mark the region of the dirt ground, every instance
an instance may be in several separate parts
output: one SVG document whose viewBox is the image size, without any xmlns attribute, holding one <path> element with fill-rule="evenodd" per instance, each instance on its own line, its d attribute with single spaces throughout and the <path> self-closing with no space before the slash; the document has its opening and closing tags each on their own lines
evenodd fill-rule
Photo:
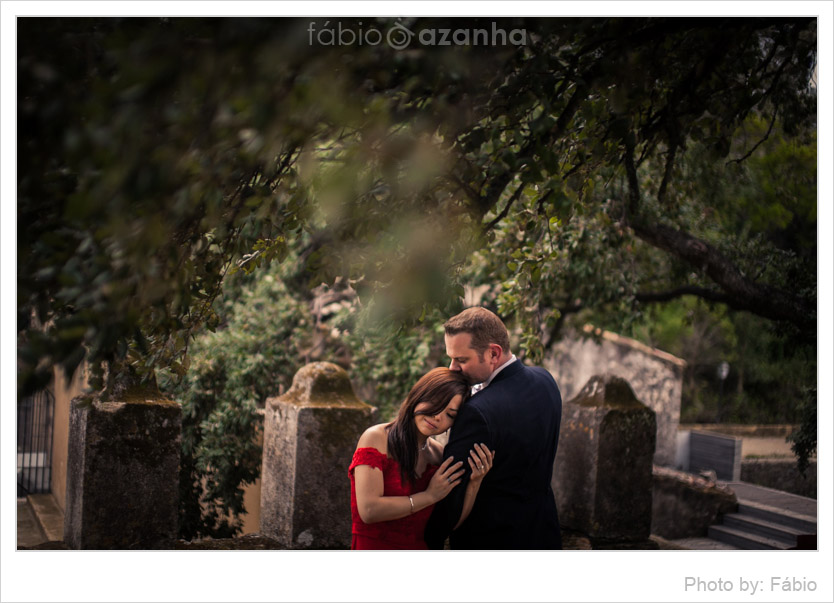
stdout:
<svg viewBox="0 0 834 603">
<path fill-rule="evenodd" d="M 774 458 L 789 457 L 794 456 L 789 443 L 785 441 L 785 437 L 744 437 L 742 440 L 742 457 Z"/>
</svg>

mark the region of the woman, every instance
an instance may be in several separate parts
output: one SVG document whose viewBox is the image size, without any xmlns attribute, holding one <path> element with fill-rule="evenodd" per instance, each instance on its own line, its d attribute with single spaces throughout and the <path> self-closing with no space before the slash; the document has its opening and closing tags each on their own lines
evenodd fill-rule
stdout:
<svg viewBox="0 0 834 603">
<path fill-rule="evenodd" d="M 460 407 L 469 397 L 470 387 L 462 374 L 445 368 L 435 368 L 422 377 L 413 387 L 401 407 L 395 421 L 370 427 L 360 437 L 349 471 L 351 481 L 352 535 L 352 549 L 427 549 L 423 533 L 434 504 L 445 497 L 459 484 L 464 473 L 462 461 L 454 462 L 452 458 L 442 462 L 443 448 L 432 436 L 442 434 L 450 428 Z M 457 525 L 463 522 L 470 512 L 482 480 L 491 467 L 494 453 L 477 443 L 468 460 L 472 473 L 466 489 L 463 511 Z"/>
</svg>

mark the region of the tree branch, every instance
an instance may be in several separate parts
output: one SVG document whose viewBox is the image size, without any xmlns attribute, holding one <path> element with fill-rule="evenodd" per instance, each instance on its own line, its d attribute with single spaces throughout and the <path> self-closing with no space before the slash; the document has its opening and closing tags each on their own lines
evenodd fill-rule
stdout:
<svg viewBox="0 0 834 603">
<path fill-rule="evenodd" d="M 637 236 L 648 244 L 668 252 L 704 273 L 723 290 L 726 299 L 719 300 L 739 310 L 746 310 L 769 319 L 789 322 L 806 332 L 816 332 L 816 309 L 805 299 L 774 287 L 753 281 L 745 276 L 734 263 L 713 246 L 685 232 L 663 224 L 650 224 L 639 221 L 631 221 L 630 226 Z"/>
<path fill-rule="evenodd" d="M 510 199 L 508 201 L 506 205 L 499 215 L 484 227 L 483 232 L 485 233 L 489 231 L 503 219 L 507 216 L 510 208 L 519 197 L 524 187 L 522 182 L 517 188 Z"/>
<path fill-rule="evenodd" d="M 673 170 L 678 146 L 676 142 L 671 142 L 670 145 L 665 164 L 664 175 L 659 188 L 657 196 L 658 202 L 662 205 L 666 205 L 666 193 L 669 181 L 671 180 Z"/>
<path fill-rule="evenodd" d="M 587 94 L 589 83 L 596 76 L 593 66 L 578 79 L 582 84 L 577 85 L 573 94 L 551 130 L 545 134 L 546 140 L 556 140 L 562 135 Z M 477 200 L 477 207 L 483 217 L 490 209 L 496 205 L 501 195 L 512 179 L 514 175 L 510 170 L 493 179 L 484 194 Z M 519 156 L 527 156 L 531 155 L 536 144 L 540 142 L 539 137 L 531 136 L 525 145 L 519 152 Z"/>
<path fill-rule="evenodd" d="M 547 341 L 546 347 L 550 348 L 553 343 L 561 339 L 561 333 L 566 319 L 568 315 L 577 313 L 584 309 L 585 306 L 580 302 L 567 305 L 559 308 L 560 313 L 559 317 L 549 331 L 549 337 Z"/>
<path fill-rule="evenodd" d="M 639 207 L 640 190 L 638 177 L 634 159 L 634 153 L 635 147 L 633 138 L 628 135 L 624 139 L 626 150 L 623 158 L 625 163 L 628 185 L 628 200 L 626 205 L 625 218 L 627 222 L 636 217 Z"/>
<path fill-rule="evenodd" d="M 740 163 L 744 161 L 751 156 L 756 149 L 768 139 L 772 131 L 777 117 L 778 111 L 778 105 L 774 110 L 768 129 L 763 138 L 758 141 L 745 155 L 737 159 L 732 160 L 727 163 Z"/>
<path fill-rule="evenodd" d="M 645 303 L 656 303 L 665 302 L 685 296 L 690 295 L 715 302 L 723 303 L 733 307 L 734 300 L 722 292 L 697 286 L 683 286 L 671 290 L 659 292 L 639 292 L 635 294 L 635 298 L 638 302 Z"/>
</svg>

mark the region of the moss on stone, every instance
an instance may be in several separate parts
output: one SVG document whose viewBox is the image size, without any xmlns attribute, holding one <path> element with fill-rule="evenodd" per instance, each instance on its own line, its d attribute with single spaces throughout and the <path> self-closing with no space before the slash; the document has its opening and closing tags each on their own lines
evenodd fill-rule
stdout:
<svg viewBox="0 0 834 603">
<path fill-rule="evenodd" d="M 71 443 L 68 463 L 72 468 L 73 479 L 68 478 L 68 516 L 73 518 L 65 532 L 72 548 L 134 549 L 155 548 L 160 541 L 175 536 L 177 523 L 177 481 L 181 439 L 181 409 L 179 404 L 161 397 L 151 398 L 135 393 L 123 399 L 102 399 L 96 395 L 75 399 L 71 415 Z"/>
<path fill-rule="evenodd" d="M 585 407 L 593 407 L 602 406 L 624 410 L 642 408 L 646 407 L 636 397 L 631 387 L 626 380 L 611 374 L 593 376 L 577 395 L 570 402 Z"/>
<path fill-rule="evenodd" d="M 342 412 L 338 409 L 332 409 L 322 412 L 316 413 L 316 420 L 321 437 L 321 441 L 338 448 L 355 446 L 358 437 L 368 426 L 371 421 L 371 407 L 368 408 L 366 413 Z"/>
<path fill-rule="evenodd" d="M 349 378 L 345 370 L 337 365 L 326 362 L 315 362 L 302 367 L 295 375 L 291 389 L 281 397 L 272 399 L 273 404 L 281 401 L 303 406 L 346 407 L 356 407 L 364 404 L 357 398 Z"/>
</svg>

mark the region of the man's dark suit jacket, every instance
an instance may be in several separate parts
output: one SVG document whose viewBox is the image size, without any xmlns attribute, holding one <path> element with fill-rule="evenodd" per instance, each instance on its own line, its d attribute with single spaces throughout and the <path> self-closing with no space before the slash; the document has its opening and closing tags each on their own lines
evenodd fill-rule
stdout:
<svg viewBox="0 0 834 603">
<path fill-rule="evenodd" d="M 562 401 L 560 393 L 553 377 L 543 368 L 525 366 L 517 360 L 498 373 L 490 384 L 475 395 L 460 408 L 443 457 L 453 456 L 456 461 L 463 460 L 466 473 L 461 484 L 436 505 L 426 529 L 425 536 L 429 549 L 441 549 L 449 533 L 451 549 L 493 549 L 536 550 L 561 548 L 561 537 L 555 499 L 550 485 L 560 426 Z M 460 528 L 451 532 L 461 513 L 466 486 L 471 471 L 466 460 L 475 443 L 483 443 L 496 452 L 493 467 L 483 480 L 472 511 Z"/>
</svg>

